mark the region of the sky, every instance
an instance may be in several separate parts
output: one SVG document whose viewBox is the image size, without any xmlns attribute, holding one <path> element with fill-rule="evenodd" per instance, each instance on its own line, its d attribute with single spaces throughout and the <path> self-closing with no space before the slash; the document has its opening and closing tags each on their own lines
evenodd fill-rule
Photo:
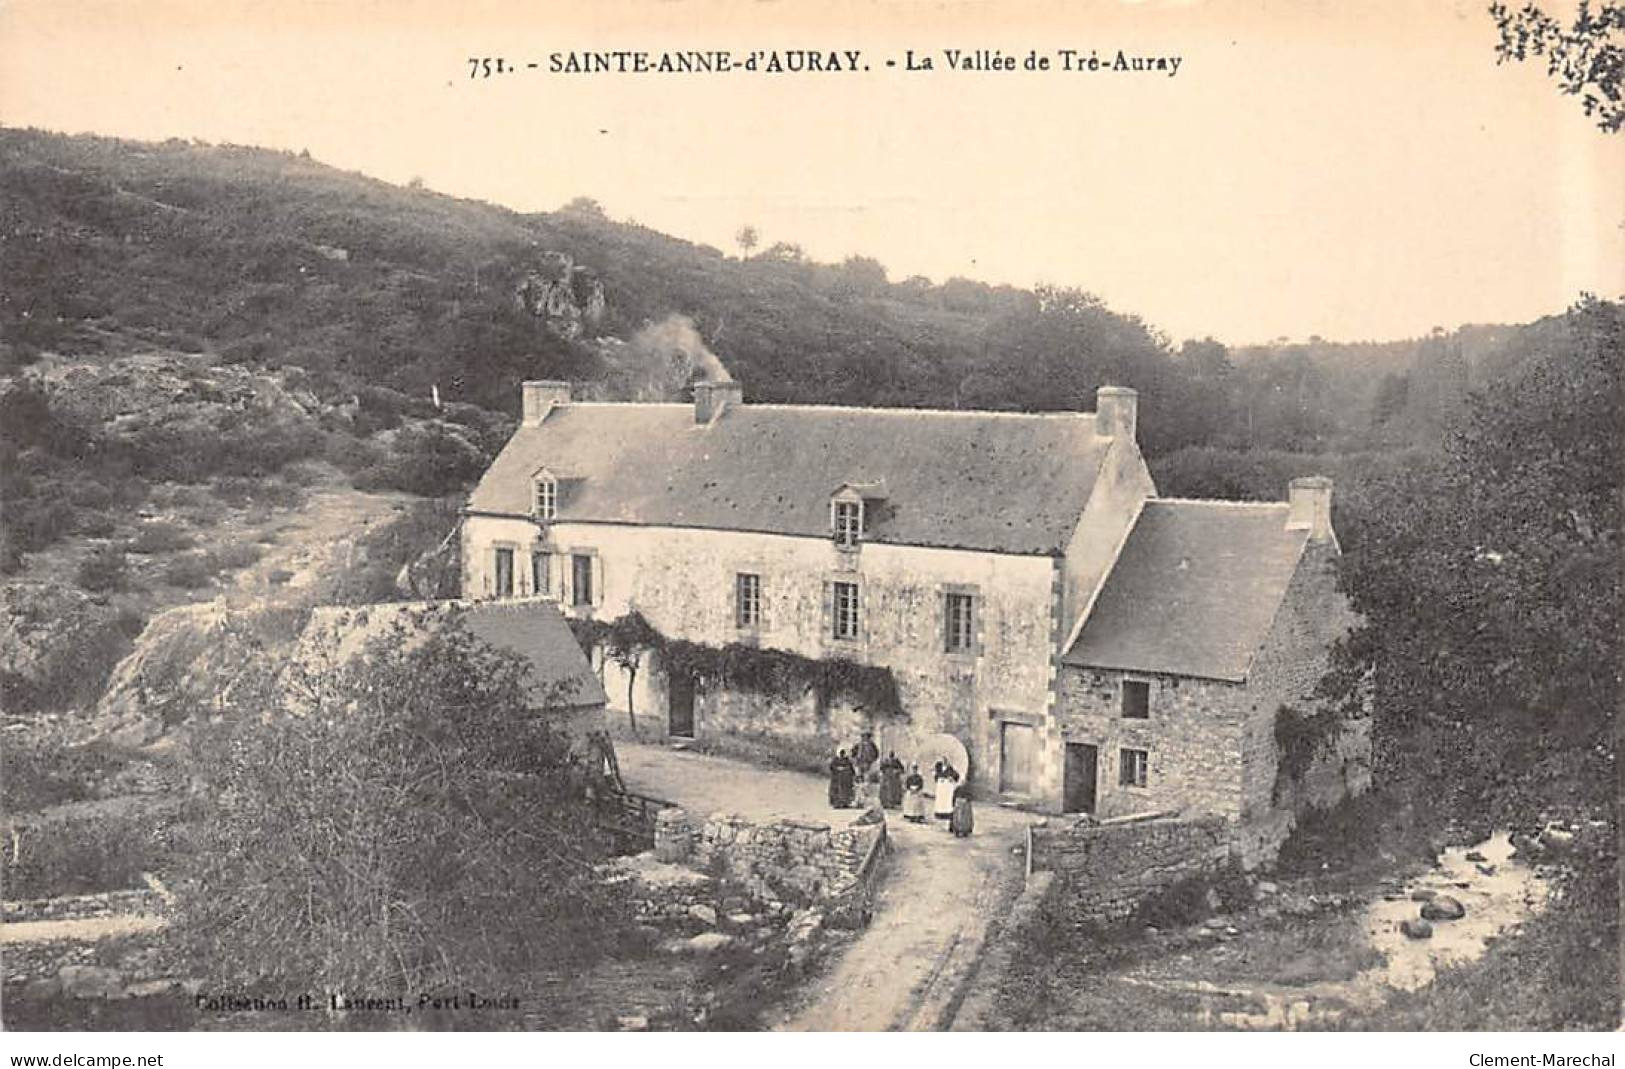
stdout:
<svg viewBox="0 0 1625 1069">
<path fill-rule="evenodd" d="M 892 276 L 1080 286 L 1178 339 L 1211 335 L 1232 344 L 1317 335 L 1342 340 L 1402 338 L 1474 322 L 1516 322 L 1563 310 L 1584 290 L 1611 298 L 1625 292 L 1625 135 L 1602 134 L 1535 64 L 1497 66 L 1486 4 L 1449 1 L 1024 2 L 605 0 L 425 2 L 0 0 L 0 124 L 145 139 L 183 138 L 301 150 L 338 167 L 534 212 L 590 195 L 613 216 L 730 251 L 742 224 L 826 261 L 859 254 L 881 260 Z M 605 49 L 858 50 L 867 71 L 793 74 L 551 74 L 550 53 Z M 1177 72 L 1064 72 L 1059 50 L 1181 59 Z M 1048 55 L 1051 71 L 948 71 L 943 49 Z M 471 56 L 542 67 L 470 79 Z M 906 71 L 906 51 L 935 59 L 933 71 Z"/>
</svg>

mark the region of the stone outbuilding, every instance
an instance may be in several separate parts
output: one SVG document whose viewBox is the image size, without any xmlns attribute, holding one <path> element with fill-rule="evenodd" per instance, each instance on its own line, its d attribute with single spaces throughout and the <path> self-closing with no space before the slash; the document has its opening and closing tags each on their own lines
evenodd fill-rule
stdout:
<svg viewBox="0 0 1625 1069">
<path fill-rule="evenodd" d="M 598 754 L 593 737 L 604 735 L 607 697 L 600 678 L 577 643 L 558 607 L 543 601 L 469 603 L 458 601 L 384 603 L 357 607 L 323 607 L 314 610 L 300 641 L 305 650 L 343 659 L 358 656 L 370 640 L 398 632 L 408 643 L 456 620 L 471 635 L 499 651 L 516 654 L 529 665 L 528 678 L 534 711 L 570 740 L 573 749 L 585 756 Z"/>
<path fill-rule="evenodd" d="M 1337 727 L 1305 753 L 1305 767 L 1283 776 L 1282 717 L 1302 723 L 1332 715 L 1316 695 L 1336 641 L 1357 622 L 1334 577 L 1339 548 L 1331 523 L 1331 482 L 1320 477 L 1293 480 L 1286 503 L 1265 503 L 1156 499 L 1145 501 L 1102 587 L 1061 659 L 1055 725 L 1064 754 L 1063 809 L 1108 817 L 1149 811 L 1221 816 L 1237 827 L 1250 852 L 1268 851 L 1286 834 L 1294 814 L 1306 805 L 1327 806 L 1370 785 L 1369 720 L 1326 720 Z"/>
</svg>

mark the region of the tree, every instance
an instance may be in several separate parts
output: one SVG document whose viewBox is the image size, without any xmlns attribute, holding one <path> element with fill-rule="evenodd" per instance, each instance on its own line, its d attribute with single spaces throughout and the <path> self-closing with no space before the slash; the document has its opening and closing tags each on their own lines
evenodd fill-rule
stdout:
<svg viewBox="0 0 1625 1069">
<path fill-rule="evenodd" d="M 745 225 L 735 234 L 735 241 L 741 249 L 743 258 L 748 258 L 759 242 L 759 233 L 753 225 Z"/>
<path fill-rule="evenodd" d="M 836 290 L 844 296 L 853 297 L 868 297 L 877 295 L 885 289 L 888 281 L 886 267 L 872 257 L 850 256 L 838 267 Z"/>
<path fill-rule="evenodd" d="M 607 221 L 607 213 L 601 204 L 593 198 L 585 196 L 577 196 L 565 204 L 561 209 L 562 213 L 584 216 Z"/>
<path fill-rule="evenodd" d="M 1407 407 L 1409 394 L 1409 376 L 1402 372 L 1387 372 L 1380 381 L 1373 402 L 1371 423 L 1373 427 L 1380 427 L 1393 421 L 1402 416 Z"/>
<path fill-rule="evenodd" d="M 1605 1 L 1594 11 L 1587 0 L 1580 0 L 1574 22 L 1567 27 L 1533 3 L 1527 3 L 1515 12 L 1498 0 L 1488 7 L 1500 35 L 1496 51 L 1498 62 L 1523 61 L 1532 56 L 1546 55 L 1548 76 L 1556 78 L 1563 93 L 1580 97 L 1585 116 L 1594 118 L 1604 132 L 1618 132 L 1625 124 L 1625 102 L 1621 96 L 1621 78 L 1625 68 L 1625 4 Z"/>
<path fill-rule="evenodd" d="M 203 736 L 197 766 L 208 780 L 199 840 L 188 854 L 178 887 L 181 932 L 220 989 L 272 995 L 301 992 L 355 994 L 513 989 L 517 978 L 579 964 L 612 936 L 626 915 L 619 893 L 599 879 L 582 776 L 565 742 L 538 717 L 524 661 L 481 644 L 454 620 L 426 633 L 399 626 L 346 659 L 327 645 L 305 650 L 278 682 L 273 666 L 242 685 L 250 699 L 245 714 Z"/>
<path fill-rule="evenodd" d="M 806 262 L 806 256 L 802 247 L 798 244 L 780 241 L 770 246 L 762 253 L 762 258 L 770 261 L 797 264 L 802 264 Z"/>
<path fill-rule="evenodd" d="M 1378 741 L 1397 766 L 1426 774 L 1428 795 L 1455 813 L 1480 813 L 1485 819 L 1531 822 L 1554 816 L 1611 813 L 1615 788 L 1613 719 L 1620 692 L 1620 485 L 1625 485 L 1624 436 L 1617 409 L 1625 350 L 1625 320 L 1618 305 L 1587 298 L 1569 312 L 1559 344 L 1518 378 L 1471 397 L 1466 411 L 1452 426 L 1442 456 L 1390 472 L 1369 488 L 1359 547 L 1344 558 L 1344 583 L 1364 622 L 1342 650 L 1328 689 L 1349 699 L 1364 680 L 1375 681 Z"/>
<path fill-rule="evenodd" d="M 639 612 L 633 610 L 614 620 L 609 626 L 605 636 L 605 653 L 625 672 L 627 679 L 627 714 L 633 738 L 638 737 L 634 706 L 634 685 L 644 654 L 658 647 L 662 637 Z"/>
</svg>

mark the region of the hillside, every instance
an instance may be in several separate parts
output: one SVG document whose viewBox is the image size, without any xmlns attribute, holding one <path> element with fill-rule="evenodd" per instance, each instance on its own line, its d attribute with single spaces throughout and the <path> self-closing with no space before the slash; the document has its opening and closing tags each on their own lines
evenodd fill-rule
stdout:
<svg viewBox="0 0 1625 1069">
<path fill-rule="evenodd" d="M 515 414 L 517 381 L 528 376 L 596 380 L 608 374 L 596 335 L 625 338 L 673 313 L 687 316 L 755 398 L 767 401 L 1040 408 L 1085 405 L 1104 376 L 1141 387 L 1153 405 L 1179 400 L 1162 423 L 1261 398 L 1293 407 L 1294 420 L 1253 404 L 1249 444 L 1298 449 L 1317 434 L 1362 432 L 1384 374 L 1406 375 L 1437 360 L 1441 338 L 1386 343 L 1279 345 L 1239 349 L 1227 359 L 1241 378 L 1216 398 L 1208 387 L 1202 342 L 1176 352 L 1150 325 L 1067 290 L 1032 292 L 960 279 L 888 281 L 884 265 L 859 257 L 837 265 L 808 262 L 797 246 L 780 242 L 746 259 L 605 217 L 589 199 L 557 212 L 530 214 L 377 181 L 289 153 L 177 141 L 153 144 L 0 129 L 0 266 L 10 283 L 0 298 L 0 374 L 26 366 L 41 352 L 108 357 L 153 348 L 206 353 L 218 361 L 306 369 L 317 396 L 349 399 L 357 382 L 391 388 L 422 400 L 437 386 L 443 398 Z M 1466 344 L 1491 369 L 1514 331 L 1474 327 L 1443 346 Z M 1210 444 L 1170 438 L 1154 445 Z"/>
<path fill-rule="evenodd" d="M 26 363 L 39 351 L 116 354 L 147 346 L 210 352 L 227 361 L 298 366 L 322 375 L 352 376 L 422 397 L 436 384 L 445 398 L 512 411 L 515 382 L 524 377 L 595 378 L 594 348 L 520 305 L 519 292 L 531 275 L 547 276 L 566 257 L 601 281 L 607 304 L 590 333 L 629 337 L 643 323 L 676 311 L 694 316 L 704 336 L 764 400 L 926 401 L 952 391 L 952 372 L 977 358 L 988 312 L 1032 298 L 966 283 L 909 303 L 862 271 L 814 267 L 779 249 L 744 263 L 710 249 L 600 217 L 590 207 L 547 215 L 521 215 L 498 207 L 390 185 L 284 153 L 172 141 L 159 146 L 8 130 L 0 135 L 5 272 L 14 282 L 0 302 L 9 369 Z M 886 368 L 874 377 L 849 372 Z"/>
</svg>

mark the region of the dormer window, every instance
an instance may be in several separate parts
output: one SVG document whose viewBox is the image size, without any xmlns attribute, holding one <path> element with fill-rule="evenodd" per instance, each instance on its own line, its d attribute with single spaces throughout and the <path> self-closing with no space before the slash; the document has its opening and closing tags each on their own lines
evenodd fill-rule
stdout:
<svg viewBox="0 0 1625 1069">
<path fill-rule="evenodd" d="M 533 479 L 533 516 L 539 520 L 554 520 L 557 515 L 558 487 L 557 481 L 550 473 L 540 472 Z"/>
<path fill-rule="evenodd" d="M 857 548 L 860 542 L 863 528 L 863 500 L 855 496 L 850 498 L 838 497 L 832 501 L 832 531 L 834 540 L 837 546 L 843 548 Z"/>
</svg>

